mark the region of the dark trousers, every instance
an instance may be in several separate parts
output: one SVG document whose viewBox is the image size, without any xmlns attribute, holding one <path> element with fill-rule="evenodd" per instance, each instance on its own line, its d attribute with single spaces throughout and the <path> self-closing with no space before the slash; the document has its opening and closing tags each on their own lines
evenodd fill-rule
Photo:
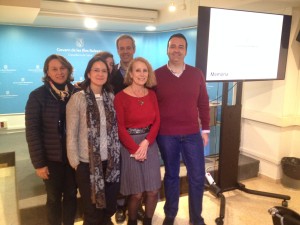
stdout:
<svg viewBox="0 0 300 225">
<path fill-rule="evenodd" d="M 44 180 L 45 185 L 47 194 L 47 199 L 46 206 L 48 225 L 61 225 L 62 223 L 65 225 L 73 225 L 75 219 L 77 203 L 77 187 L 75 177 L 75 170 L 69 165 L 64 163 L 54 162 L 48 162 L 49 178 L 48 180 Z"/>
<path fill-rule="evenodd" d="M 92 203 L 91 197 L 91 193 L 90 176 L 89 164 L 81 162 L 77 168 L 76 173 L 76 177 L 80 194 L 81 196 L 83 206 L 84 218 L 83 217 L 84 222 L 83 225 L 101 225 L 106 224 L 107 220 L 112 216 L 113 216 L 116 211 L 116 206 L 118 191 L 119 193 L 120 183 L 118 182 L 110 183 L 105 181 L 105 190 L 106 208 L 102 209 L 96 208 L 96 205 Z M 107 170 L 106 169 L 106 163 L 103 163 L 103 171 Z"/>
</svg>

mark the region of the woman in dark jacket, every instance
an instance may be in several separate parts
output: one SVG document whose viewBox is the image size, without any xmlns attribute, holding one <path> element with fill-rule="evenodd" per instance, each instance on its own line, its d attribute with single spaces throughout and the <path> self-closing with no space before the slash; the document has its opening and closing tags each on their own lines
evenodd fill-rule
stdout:
<svg viewBox="0 0 300 225">
<path fill-rule="evenodd" d="M 47 201 L 46 205 L 47 213 L 47 220 L 50 225 L 73 225 L 76 212 L 76 198 L 77 190 L 75 178 L 75 171 L 68 163 L 66 151 L 66 134 L 65 130 L 66 112 L 66 105 L 74 90 L 72 83 L 71 85 L 73 69 L 72 65 L 62 56 L 58 55 L 50 55 L 46 60 L 44 64 L 44 70 L 43 85 L 31 92 L 26 105 L 25 115 L 26 129 L 26 136 L 31 160 L 38 177 L 42 178 L 45 184 L 47 195 Z"/>
</svg>

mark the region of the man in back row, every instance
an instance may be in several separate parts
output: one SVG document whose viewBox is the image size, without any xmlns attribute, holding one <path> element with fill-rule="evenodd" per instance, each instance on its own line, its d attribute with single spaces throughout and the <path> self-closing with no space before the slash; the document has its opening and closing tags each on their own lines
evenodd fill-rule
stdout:
<svg viewBox="0 0 300 225">
<path fill-rule="evenodd" d="M 187 170 L 187 174 L 189 186 L 189 221 L 191 225 L 205 225 L 204 220 L 201 215 L 202 211 L 202 204 L 204 188 L 205 174 L 204 146 L 208 144 L 209 138 L 209 104 L 205 81 L 202 71 L 183 62 L 187 52 L 187 41 L 183 34 L 178 33 L 171 36 L 168 41 L 167 48 L 167 52 L 169 59 L 168 63 L 155 71 L 157 82 L 156 91 L 161 119 L 161 123 L 157 141 L 165 167 L 164 185 L 166 200 L 164 207 L 165 217 L 163 225 L 173 225 L 178 211 L 179 197 L 180 194 L 179 185 L 180 153 Z M 200 117 L 202 133 L 200 136 L 199 119 Z"/>
<path fill-rule="evenodd" d="M 115 96 L 118 92 L 119 92 L 123 90 L 126 86 L 124 83 L 124 77 L 128 67 L 130 63 L 134 56 L 136 48 L 135 43 L 135 41 L 133 37 L 129 35 L 124 34 L 120 36 L 119 36 L 116 41 L 116 45 L 119 57 L 120 57 L 120 63 L 115 66 L 115 71 L 113 74 L 110 82 L 113 88 Z M 118 199 L 117 208 L 117 210 L 115 215 L 115 219 L 117 223 L 122 223 L 125 221 L 126 217 L 127 204 L 126 203 L 126 196 L 123 196 Z M 138 218 L 139 220 L 143 220 L 145 213 L 143 210 L 142 205 L 141 206 L 138 211 Z"/>
<path fill-rule="evenodd" d="M 120 35 L 116 41 L 116 45 L 119 57 L 120 57 L 120 63 L 116 65 L 115 66 L 115 71 L 111 79 L 111 84 L 113 88 L 115 96 L 118 92 L 119 92 L 123 90 L 126 86 L 124 83 L 124 77 L 130 62 L 133 58 L 136 50 L 135 41 L 132 36 L 123 34 L 125 35 Z"/>
</svg>

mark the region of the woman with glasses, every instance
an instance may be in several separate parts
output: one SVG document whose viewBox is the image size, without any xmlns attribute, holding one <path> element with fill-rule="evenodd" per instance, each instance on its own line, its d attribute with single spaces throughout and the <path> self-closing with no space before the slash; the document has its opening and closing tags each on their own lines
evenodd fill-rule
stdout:
<svg viewBox="0 0 300 225">
<path fill-rule="evenodd" d="M 76 170 L 76 178 L 83 205 L 83 225 L 112 225 L 111 216 L 113 216 L 116 210 L 117 195 L 119 191 L 120 167 L 120 147 L 116 117 L 113 103 L 114 97 L 109 84 L 108 79 L 110 75 L 110 70 L 105 60 L 99 56 L 95 56 L 89 62 L 85 71 L 84 80 L 81 85 L 82 90 L 73 95 L 67 106 L 67 148 L 68 158 L 72 167 Z"/>
</svg>

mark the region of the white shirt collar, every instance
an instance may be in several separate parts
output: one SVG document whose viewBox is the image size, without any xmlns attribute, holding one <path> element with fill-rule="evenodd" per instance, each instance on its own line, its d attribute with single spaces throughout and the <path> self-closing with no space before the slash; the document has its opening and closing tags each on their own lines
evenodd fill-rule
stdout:
<svg viewBox="0 0 300 225">
<path fill-rule="evenodd" d="M 180 73 L 176 73 L 173 71 L 172 70 L 169 66 L 169 61 L 167 64 L 167 67 L 174 76 L 179 77 L 181 76 L 185 69 L 185 62 L 183 65 L 182 71 Z"/>
</svg>

